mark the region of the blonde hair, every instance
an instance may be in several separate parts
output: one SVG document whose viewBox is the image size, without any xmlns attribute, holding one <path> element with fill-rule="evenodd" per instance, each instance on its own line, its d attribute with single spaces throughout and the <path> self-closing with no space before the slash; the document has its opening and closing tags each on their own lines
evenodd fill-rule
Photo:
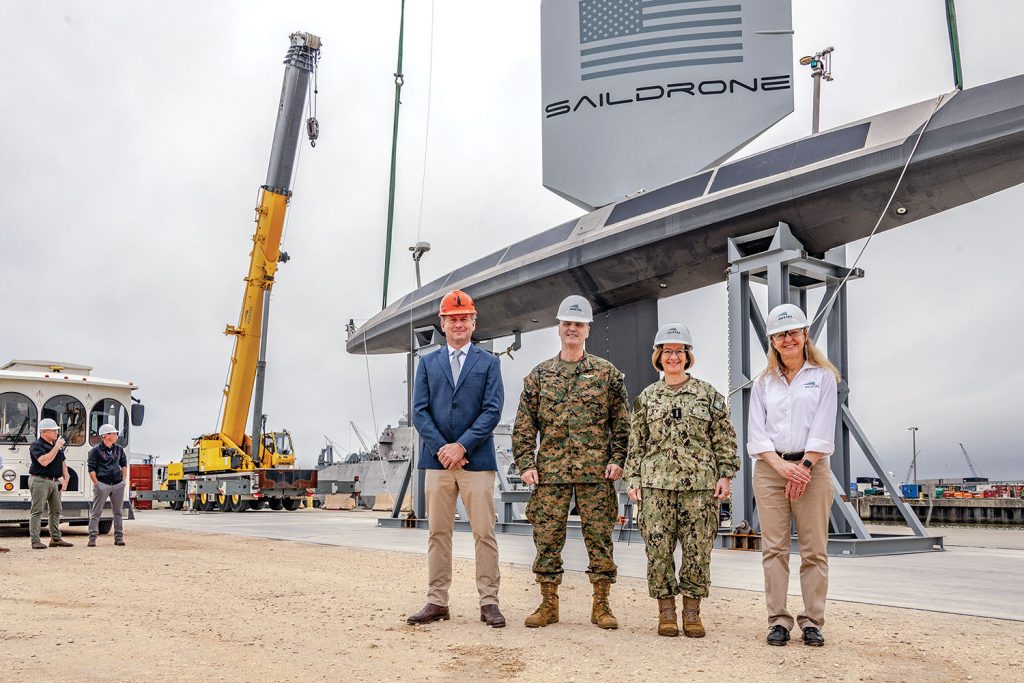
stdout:
<svg viewBox="0 0 1024 683">
<path fill-rule="evenodd" d="M 823 368 L 831 372 L 839 383 L 842 379 L 841 374 L 836 367 L 814 344 L 806 327 L 803 330 L 805 340 L 803 349 L 804 353 L 804 359 L 812 365 Z M 782 374 L 783 366 L 780 354 L 769 337 L 769 350 L 767 356 L 767 367 L 759 377 Z"/>
<path fill-rule="evenodd" d="M 651 360 L 652 364 L 657 371 L 665 371 L 661 361 L 661 357 L 663 352 L 663 345 L 658 345 L 654 350 Z M 689 370 L 695 363 L 695 358 L 693 354 L 692 349 L 689 345 L 685 345 L 686 359 L 684 370 Z"/>
</svg>

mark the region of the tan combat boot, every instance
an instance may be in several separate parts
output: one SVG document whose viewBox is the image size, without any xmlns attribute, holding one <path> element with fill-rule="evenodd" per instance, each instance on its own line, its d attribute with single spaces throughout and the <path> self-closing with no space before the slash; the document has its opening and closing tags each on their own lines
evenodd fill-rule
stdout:
<svg viewBox="0 0 1024 683">
<path fill-rule="evenodd" d="M 683 629 L 685 637 L 698 638 L 705 636 L 705 630 L 701 621 L 700 614 L 700 599 L 683 596 Z"/>
<path fill-rule="evenodd" d="M 659 636 L 677 637 L 679 634 L 676 611 L 676 605 L 675 596 L 668 598 L 658 599 L 659 611 L 659 620 L 657 632 Z"/>
<path fill-rule="evenodd" d="M 525 626 L 532 628 L 543 627 L 547 625 L 557 623 L 559 620 L 558 584 L 551 582 L 540 582 L 542 597 L 542 601 L 540 605 L 525 621 Z"/>
<path fill-rule="evenodd" d="M 592 609 L 591 622 L 603 629 L 618 629 L 618 623 L 610 608 L 609 601 L 609 594 L 611 582 L 607 581 L 593 583 L 593 604 Z"/>
</svg>

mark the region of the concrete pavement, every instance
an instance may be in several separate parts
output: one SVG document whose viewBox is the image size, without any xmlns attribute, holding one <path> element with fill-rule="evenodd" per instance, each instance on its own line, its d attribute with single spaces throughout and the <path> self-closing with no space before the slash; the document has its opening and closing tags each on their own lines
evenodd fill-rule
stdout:
<svg viewBox="0 0 1024 683">
<path fill-rule="evenodd" d="M 1024 601 L 1020 597 L 1024 559 L 1024 531 L 998 530 L 999 538 L 986 530 L 969 530 L 949 536 L 946 528 L 938 532 L 948 536 L 945 552 L 876 557 L 830 557 L 830 599 L 1003 619 L 1024 621 Z M 135 524 L 192 531 L 230 534 L 358 548 L 426 554 L 426 530 L 377 528 L 378 513 L 305 510 L 291 513 L 267 511 L 239 513 L 190 513 L 165 510 L 137 511 Z M 761 592 L 763 587 L 759 553 L 714 550 L 712 560 L 713 586 Z M 534 550 L 531 537 L 508 534 L 497 535 L 502 562 L 531 566 Z M 620 575 L 641 578 L 646 577 L 646 558 L 642 544 L 619 542 L 614 547 Z M 582 540 L 568 539 L 564 554 L 566 570 L 584 571 L 588 562 Z M 469 533 L 455 533 L 452 555 L 466 559 L 473 559 L 473 541 Z M 792 556 L 790 594 L 799 597 L 799 556 Z"/>
</svg>

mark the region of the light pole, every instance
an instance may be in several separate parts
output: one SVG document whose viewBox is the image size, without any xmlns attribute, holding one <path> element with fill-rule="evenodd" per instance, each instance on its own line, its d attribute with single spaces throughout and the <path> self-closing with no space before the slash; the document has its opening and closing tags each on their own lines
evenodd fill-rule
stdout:
<svg viewBox="0 0 1024 683">
<path fill-rule="evenodd" d="M 914 484 L 918 484 L 917 464 L 916 459 L 917 455 L 916 442 L 916 433 L 919 427 L 913 426 L 907 428 L 907 430 L 912 432 L 912 460 L 913 480 Z"/>
<path fill-rule="evenodd" d="M 812 99 L 812 134 L 817 134 L 819 130 L 820 108 L 820 92 L 821 80 L 832 81 L 831 68 L 831 54 L 835 48 L 830 46 L 812 56 L 805 56 L 799 60 L 801 65 L 810 66 L 812 70 L 811 74 L 814 81 Z"/>
<path fill-rule="evenodd" d="M 415 267 L 416 283 L 417 289 L 421 287 L 420 268 L 420 261 L 424 253 L 428 252 L 430 249 L 430 243 L 420 241 L 409 247 L 409 251 L 412 252 L 412 257 L 414 261 Z"/>
</svg>

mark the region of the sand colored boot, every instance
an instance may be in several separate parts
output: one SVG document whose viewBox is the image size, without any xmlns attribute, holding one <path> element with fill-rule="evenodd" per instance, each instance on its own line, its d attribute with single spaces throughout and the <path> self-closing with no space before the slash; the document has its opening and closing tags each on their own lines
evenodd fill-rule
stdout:
<svg viewBox="0 0 1024 683">
<path fill-rule="evenodd" d="M 676 610 L 676 605 L 675 596 L 668 598 L 658 599 L 659 611 L 659 619 L 657 632 L 659 636 L 678 637 L 679 633 Z"/>
<path fill-rule="evenodd" d="M 525 619 L 525 626 L 531 628 L 543 627 L 547 625 L 557 623 L 559 620 L 558 584 L 551 582 L 540 582 L 542 601 L 539 607 L 529 616 Z"/>
<path fill-rule="evenodd" d="M 683 596 L 683 632 L 686 637 L 699 638 L 705 636 L 705 630 L 701 621 L 700 614 L 700 599 Z"/>
<path fill-rule="evenodd" d="M 593 584 L 593 604 L 592 609 L 591 622 L 603 629 L 618 629 L 618 623 L 616 618 L 610 609 L 609 600 L 609 595 L 611 582 L 607 581 L 601 581 Z"/>
</svg>

